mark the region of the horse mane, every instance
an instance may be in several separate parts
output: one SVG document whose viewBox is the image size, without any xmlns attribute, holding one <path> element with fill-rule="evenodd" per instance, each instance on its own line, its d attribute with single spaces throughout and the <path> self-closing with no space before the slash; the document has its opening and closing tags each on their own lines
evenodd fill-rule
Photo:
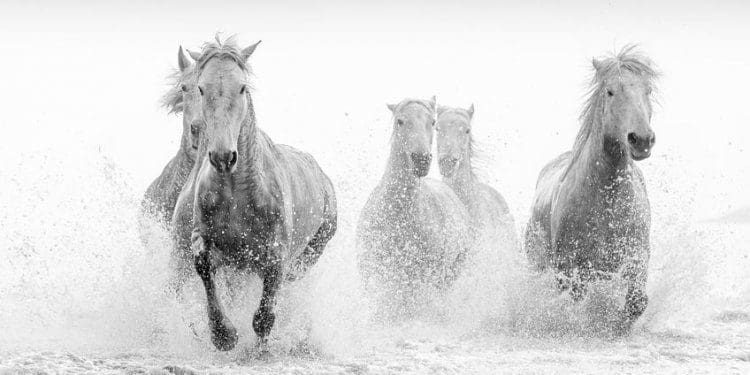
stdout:
<svg viewBox="0 0 750 375">
<path fill-rule="evenodd" d="M 180 114 L 183 110 L 183 98 L 182 87 L 183 83 L 194 79 L 196 71 L 195 67 L 190 67 L 184 72 L 179 69 L 175 69 L 167 78 L 170 88 L 163 96 L 161 100 L 161 105 L 168 110 L 168 113 Z"/>
<path fill-rule="evenodd" d="M 588 97 L 584 103 L 579 119 L 582 124 L 576 137 L 572 151 L 570 162 L 563 176 L 564 179 L 581 154 L 583 149 L 591 134 L 599 128 L 599 115 L 602 109 L 604 92 L 606 88 L 606 82 L 610 79 L 620 75 L 623 71 L 627 71 L 643 79 L 650 89 L 655 89 L 655 82 L 659 75 L 650 59 L 640 52 L 636 44 L 630 44 L 623 47 L 619 53 L 613 53 L 600 60 L 596 60 L 593 74 L 587 92 Z"/>
</svg>

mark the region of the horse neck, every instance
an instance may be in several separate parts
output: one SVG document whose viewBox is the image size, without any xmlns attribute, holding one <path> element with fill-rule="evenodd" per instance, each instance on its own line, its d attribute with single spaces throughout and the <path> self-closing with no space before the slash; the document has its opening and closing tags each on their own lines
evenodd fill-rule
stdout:
<svg viewBox="0 0 750 375">
<path fill-rule="evenodd" d="M 581 150 L 573 150 L 573 154 L 578 156 L 571 160 L 570 170 L 566 179 L 570 179 L 590 194 L 601 192 L 603 187 L 610 188 L 632 177 L 632 161 L 629 157 L 625 156 L 618 160 L 613 160 L 605 151 L 603 125 L 599 116 L 595 116 L 590 132 L 584 144 L 577 145 Z"/>
<path fill-rule="evenodd" d="M 451 177 L 443 177 L 443 181 L 448 184 L 465 204 L 473 194 L 476 187 L 476 177 L 473 171 L 471 160 L 471 155 L 467 153 L 459 163 L 458 168 Z"/>
<path fill-rule="evenodd" d="M 237 179 L 249 185 L 253 191 L 261 184 L 262 170 L 262 157 L 267 147 L 267 139 L 257 127 L 253 104 L 250 98 L 248 100 L 248 112 L 241 128 L 238 143 L 238 154 L 239 156 L 235 174 Z"/>
<path fill-rule="evenodd" d="M 395 147 L 393 147 L 388 161 L 385 174 L 382 181 L 385 183 L 386 193 L 392 195 L 398 200 L 406 200 L 413 199 L 420 182 L 420 178 L 416 176 L 411 169 L 406 156 Z"/>
</svg>

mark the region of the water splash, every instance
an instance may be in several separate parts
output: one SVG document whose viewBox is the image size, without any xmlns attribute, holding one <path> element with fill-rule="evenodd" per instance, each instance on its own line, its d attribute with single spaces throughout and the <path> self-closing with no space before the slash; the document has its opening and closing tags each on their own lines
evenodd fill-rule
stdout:
<svg viewBox="0 0 750 375">
<path fill-rule="evenodd" d="M 224 365 L 248 363 L 255 355 L 251 321 L 261 293 L 257 277 L 220 272 L 220 287 L 230 316 L 242 336 L 237 350 L 226 354 L 214 351 L 207 337 L 203 289 L 196 277 L 190 280 L 183 300 L 176 299 L 168 285 L 171 273 L 169 256 L 171 245 L 167 230 L 158 223 L 139 218 L 140 193 L 131 186 L 130 178 L 95 147 L 84 146 L 74 151 L 48 149 L 6 157 L 0 173 L 0 228 L 3 258 L 0 262 L 0 294 L 3 300 L 0 315 L 0 353 L 33 350 L 124 353 L 143 353 L 157 363 L 184 362 Z M 573 303 L 567 295 L 558 293 L 553 276 L 528 273 L 522 252 L 499 237 L 485 240 L 468 261 L 466 270 L 450 292 L 438 301 L 439 317 L 382 326 L 371 325 L 372 305 L 363 291 L 356 263 L 358 252 L 354 239 L 354 225 L 369 188 L 355 179 L 357 159 L 331 173 L 337 184 L 341 212 L 339 232 L 309 275 L 299 282 L 283 287 L 279 300 L 277 325 L 271 337 L 272 350 L 285 358 L 329 362 L 360 371 L 355 359 L 389 368 L 388 360 L 414 354 L 425 348 L 435 352 L 458 350 L 466 339 L 478 346 L 488 338 L 523 346 L 551 345 L 542 340 L 560 338 L 568 342 L 577 338 L 612 339 L 605 327 L 623 303 L 621 285 L 615 280 L 595 284 L 584 303 Z M 739 270 L 750 262 L 736 265 L 738 272 L 717 276 L 718 265 L 734 262 L 737 244 L 727 240 L 727 227 L 699 228 L 684 214 L 684 202 L 672 198 L 656 184 L 656 202 L 648 292 L 651 300 L 631 339 L 655 333 L 692 333 L 716 319 L 741 319 L 750 299 L 750 288 Z M 739 227 L 738 232 L 747 233 L 747 227 Z"/>
</svg>

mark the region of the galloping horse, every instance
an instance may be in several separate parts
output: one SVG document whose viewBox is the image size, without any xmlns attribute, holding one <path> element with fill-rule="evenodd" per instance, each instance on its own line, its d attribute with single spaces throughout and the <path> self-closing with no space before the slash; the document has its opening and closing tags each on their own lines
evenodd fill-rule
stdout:
<svg viewBox="0 0 750 375">
<path fill-rule="evenodd" d="M 650 126 L 652 111 L 651 93 L 657 74 L 650 61 L 636 52 L 634 46 L 628 46 L 615 56 L 593 61 L 595 72 L 592 82 L 591 93 L 581 116 L 582 125 L 572 150 L 559 156 L 543 168 L 538 179 L 532 214 L 526 233 L 526 247 L 529 260 L 539 271 L 549 267 L 562 272 L 560 280 L 563 287 L 570 287 L 574 298 L 580 298 L 585 291 L 586 282 L 620 272 L 627 285 L 626 299 L 622 322 L 627 329 L 645 310 L 648 300 L 645 289 L 649 256 L 650 208 L 643 175 L 634 162 L 649 158 L 656 137 Z"/>
<path fill-rule="evenodd" d="M 357 244 L 363 251 L 359 260 L 359 266 L 369 290 L 379 289 L 381 299 L 391 300 L 395 295 L 397 303 L 408 311 L 412 310 L 425 286 L 442 288 L 455 278 L 469 243 L 468 215 L 464 206 L 452 190 L 443 182 L 425 177 L 428 173 L 432 159 L 431 151 L 435 118 L 435 97 L 430 101 L 407 99 L 396 105 L 387 105 L 393 114 L 393 126 L 389 158 L 385 172 L 381 180 L 370 196 L 362 211 L 357 228 Z"/>
<path fill-rule="evenodd" d="M 202 121 L 201 117 L 200 108 L 196 108 L 198 102 L 197 98 L 198 93 L 195 82 L 194 65 L 184 54 L 181 46 L 178 51 L 178 69 L 172 76 L 172 86 L 163 99 L 163 104 L 171 113 L 182 114 L 183 120 L 183 128 L 179 150 L 164 168 L 160 176 L 155 179 L 146 190 L 142 203 L 143 210 L 165 223 L 171 223 L 177 199 L 194 165 Z"/>
<path fill-rule="evenodd" d="M 259 43 L 240 50 L 231 37 L 222 43 L 217 37 L 216 43 L 206 43 L 197 59 L 196 73 L 202 113 L 206 128 L 201 136 L 196 162 L 187 185 L 181 194 L 175 214 L 176 224 L 184 243 L 191 242 L 195 268 L 203 282 L 207 297 L 207 309 L 212 342 L 220 350 L 231 350 L 237 342 L 237 332 L 225 313 L 217 294 L 214 278 L 216 267 L 229 265 L 239 270 L 249 269 L 260 276 L 263 286 L 261 301 L 253 319 L 253 327 L 262 349 L 275 322 L 274 306 L 277 292 L 283 280 L 301 277 L 318 259 L 337 228 L 336 199 L 332 183 L 311 156 L 288 146 L 276 144 L 257 127 L 250 91 L 248 59 Z"/>
<path fill-rule="evenodd" d="M 498 191 L 486 184 L 479 181 L 475 173 L 472 160 L 477 152 L 472 130 L 472 123 L 474 112 L 473 103 L 468 109 L 439 106 L 436 127 L 437 139 L 438 163 L 443 182 L 449 185 L 465 205 L 471 219 L 472 229 L 477 239 L 502 240 L 517 247 L 518 241 L 513 218 L 509 211 L 506 201 Z"/>
</svg>

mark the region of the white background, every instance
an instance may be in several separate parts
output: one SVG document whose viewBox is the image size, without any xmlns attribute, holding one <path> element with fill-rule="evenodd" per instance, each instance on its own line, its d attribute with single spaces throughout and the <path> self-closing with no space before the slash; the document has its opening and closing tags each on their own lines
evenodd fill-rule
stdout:
<svg viewBox="0 0 750 375">
<path fill-rule="evenodd" d="M 517 218 L 526 219 L 537 173 L 543 164 L 572 145 L 592 58 L 637 42 L 663 73 L 653 125 L 658 137 L 653 156 L 642 163 L 651 189 L 683 194 L 698 218 L 711 218 L 750 203 L 750 157 L 748 94 L 750 87 L 748 5 L 742 1 L 692 2 L 577 1 L 553 6 L 539 1 L 510 3 L 467 1 L 452 3 L 431 1 L 359 3 L 347 2 L 180 2 L 4 1 L 0 15 L 0 109 L 1 149 L 4 155 L 24 155 L 29 152 L 60 153 L 79 147 L 98 148 L 132 177 L 134 187 L 141 192 L 176 151 L 182 122 L 159 107 L 159 98 L 167 89 L 165 77 L 176 66 L 177 45 L 197 50 L 218 31 L 238 34 L 242 45 L 264 40 L 250 61 L 256 76 L 255 102 L 261 127 L 277 141 L 310 151 L 338 180 L 348 175 L 342 168 L 358 168 L 373 186 L 384 166 L 391 120 L 384 104 L 409 96 L 426 97 L 436 94 L 440 103 L 457 106 L 476 105 L 475 132 L 485 151 L 484 177 L 504 194 Z"/>
</svg>

